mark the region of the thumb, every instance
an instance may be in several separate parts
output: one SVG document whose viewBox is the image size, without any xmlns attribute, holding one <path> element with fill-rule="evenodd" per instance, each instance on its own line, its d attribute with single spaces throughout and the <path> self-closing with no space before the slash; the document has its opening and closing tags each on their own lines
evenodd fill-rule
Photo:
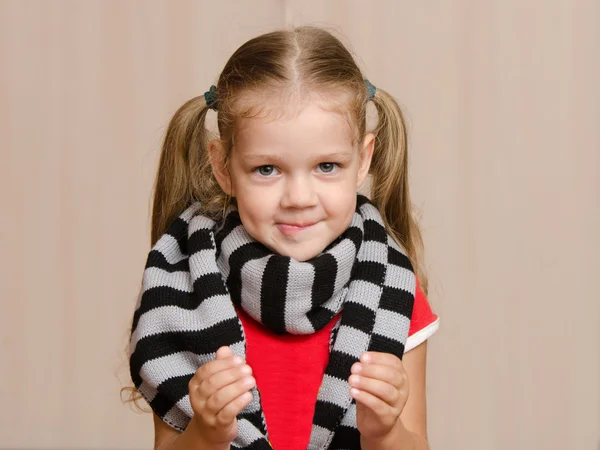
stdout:
<svg viewBox="0 0 600 450">
<path fill-rule="evenodd" d="M 216 359 L 224 359 L 233 355 L 233 353 L 230 347 L 224 346 L 218 349 L 216 353 Z"/>
</svg>

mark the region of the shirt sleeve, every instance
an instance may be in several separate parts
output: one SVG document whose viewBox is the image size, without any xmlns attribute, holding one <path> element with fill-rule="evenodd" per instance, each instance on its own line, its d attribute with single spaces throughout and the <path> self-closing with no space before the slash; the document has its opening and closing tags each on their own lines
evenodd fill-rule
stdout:
<svg viewBox="0 0 600 450">
<path fill-rule="evenodd" d="M 438 316 L 434 314 L 425 295 L 421 289 L 417 279 L 414 303 L 410 325 L 409 334 L 405 348 L 405 352 L 409 351 L 421 344 L 434 334 L 438 330 L 440 321 Z"/>
</svg>

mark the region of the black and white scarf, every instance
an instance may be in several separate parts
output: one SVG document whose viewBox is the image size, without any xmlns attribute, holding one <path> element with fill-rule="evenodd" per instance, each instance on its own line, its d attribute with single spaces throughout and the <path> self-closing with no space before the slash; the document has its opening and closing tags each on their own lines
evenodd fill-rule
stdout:
<svg viewBox="0 0 600 450">
<path fill-rule="evenodd" d="M 243 328 L 234 307 L 240 307 L 252 317 L 277 333 L 308 334 L 321 329 L 341 311 L 341 318 L 332 335 L 329 360 L 318 394 L 308 449 L 337 449 L 360 448 L 360 437 L 356 424 L 356 406 L 347 381 L 352 364 L 367 350 L 391 353 L 401 358 L 408 334 L 414 299 L 416 281 L 410 261 L 386 231 L 379 212 L 364 196 L 358 196 L 356 210 L 348 229 L 322 253 L 309 261 L 301 262 L 274 253 L 247 234 L 235 209 L 231 209 L 221 224 L 199 214 L 200 204 L 193 204 L 176 219 L 150 252 L 144 273 L 142 290 L 133 319 L 130 352 L 130 371 L 135 386 L 162 420 L 178 430 L 184 430 L 193 414 L 188 393 L 188 382 L 200 366 L 215 359 L 216 349 L 226 345 L 245 360 L 245 341 Z M 238 416 L 238 434 L 231 447 L 245 449 L 270 449 L 258 390 L 254 387 L 252 401 Z"/>
</svg>

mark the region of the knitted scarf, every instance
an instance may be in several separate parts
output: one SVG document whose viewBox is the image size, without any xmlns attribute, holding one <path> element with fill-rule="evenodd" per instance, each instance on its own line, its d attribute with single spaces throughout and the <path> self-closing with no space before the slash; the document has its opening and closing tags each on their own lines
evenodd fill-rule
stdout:
<svg viewBox="0 0 600 450">
<path fill-rule="evenodd" d="M 176 219 L 150 252 L 144 273 L 141 293 L 133 319 L 130 349 L 130 371 L 135 386 L 162 420 L 176 429 L 184 430 L 193 415 L 188 393 L 188 382 L 199 367 L 214 359 L 218 347 L 230 346 L 234 353 L 245 359 L 244 331 L 235 310 L 235 305 L 276 333 L 308 334 L 321 329 L 341 311 L 341 317 L 332 334 L 329 360 L 316 400 L 309 449 L 337 449 L 360 448 L 360 437 L 356 424 L 356 406 L 347 381 L 351 367 L 365 351 L 387 352 L 402 357 L 408 333 L 416 283 L 410 260 L 387 233 L 379 212 L 364 196 L 358 196 L 356 209 L 348 229 L 317 257 L 303 263 L 274 253 L 248 235 L 241 223 L 238 212 L 231 208 L 221 224 L 199 214 L 200 204 L 193 204 Z M 238 434 L 231 447 L 243 449 L 270 449 L 268 437 L 258 389 L 253 388 L 251 402 L 238 416 Z"/>
</svg>

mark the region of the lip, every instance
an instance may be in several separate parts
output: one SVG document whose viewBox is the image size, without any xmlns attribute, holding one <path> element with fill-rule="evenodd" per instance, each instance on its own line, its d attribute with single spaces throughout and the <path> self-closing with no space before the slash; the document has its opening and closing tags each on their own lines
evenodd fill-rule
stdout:
<svg viewBox="0 0 600 450">
<path fill-rule="evenodd" d="M 287 236 L 294 236 L 310 228 L 316 224 L 316 222 L 309 223 L 277 223 L 276 225 L 279 231 L 283 234 Z"/>
</svg>

